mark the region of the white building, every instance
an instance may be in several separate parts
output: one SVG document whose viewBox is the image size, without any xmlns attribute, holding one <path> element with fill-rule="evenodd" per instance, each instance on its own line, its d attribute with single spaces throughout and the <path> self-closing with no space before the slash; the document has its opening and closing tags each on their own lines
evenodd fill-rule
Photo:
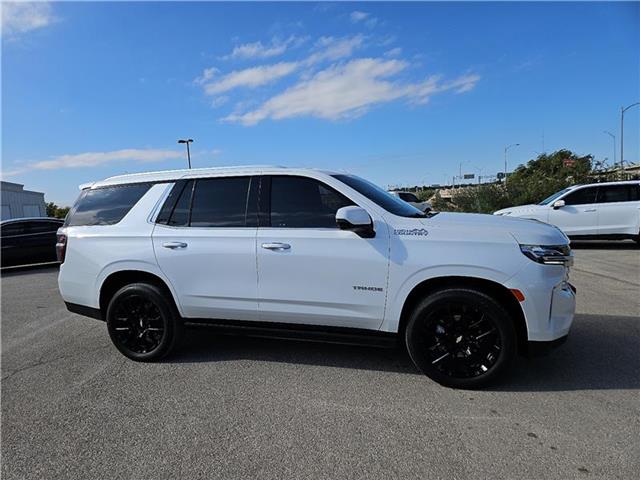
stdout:
<svg viewBox="0 0 640 480">
<path fill-rule="evenodd" d="M 24 185 L 10 182 L 0 181 L 1 205 L 1 219 L 4 220 L 13 218 L 30 217 L 42 217 L 46 216 L 46 208 L 44 198 L 44 193 L 32 191 L 24 190 Z"/>
</svg>

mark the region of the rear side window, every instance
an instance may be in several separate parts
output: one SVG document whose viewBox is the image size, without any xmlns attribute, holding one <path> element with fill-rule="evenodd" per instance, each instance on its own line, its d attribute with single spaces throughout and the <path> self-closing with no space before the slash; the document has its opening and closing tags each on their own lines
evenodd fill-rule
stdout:
<svg viewBox="0 0 640 480">
<path fill-rule="evenodd" d="M 271 226 L 283 228 L 337 228 L 335 217 L 336 211 L 340 208 L 354 204 L 351 200 L 328 186 L 314 179 L 304 177 L 286 176 L 273 176 L 271 182 Z"/>
<path fill-rule="evenodd" d="M 0 233 L 1 237 L 10 237 L 19 235 L 23 235 L 27 233 L 26 228 L 26 224 L 23 222 L 17 222 L 13 223 L 2 225 Z"/>
<path fill-rule="evenodd" d="M 601 186 L 598 195 L 598 203 L 626 202 L 638 200 L 638 191 L 639 189 L 637 185 L 611 185 L 609 186 Z"/>
<path fill-rule="evenodd" d="M 575 205 L 590 204 L 595 203 L 596 199 L 596 194 L 599 187 L 586 187 L 588 188 L 583 188 L 576 191 L 567 195 L 563 199 L 566 205 Z"/>
<path fill-rule="evenodd" d="M 247 201 L 250 181 L 250 177 L 222 177 L 197 180 L 193 196 L 190 226 L 195 227 L 245 227 L 246 221 Z"/>
<path fill-rule="evenodd" d="M 172 226 L 211 227 L 234 227 L 257 226 L 257 199 L 258 177 L 218 177 L 193 180 L 184 180 L 177 182 L 167 198 L 155 222 Z M 253 201 L 253 206 L 247 205 Z"/>
<path fill-rule="evenodd" d="M 151 184 L 133 184 L 84 190 L 67 218 L 66 226 L 112 225 L 119 222 L 150 188 Z"/>
<path fill-rule="evenodd" d="M 31 222 L 29 225 L 29 233 L 49 233 L 54 232 L 58 230 L 58 228 L 62 226 L 62 222 L 41 221 L 37 222 Z"/>
</svg>

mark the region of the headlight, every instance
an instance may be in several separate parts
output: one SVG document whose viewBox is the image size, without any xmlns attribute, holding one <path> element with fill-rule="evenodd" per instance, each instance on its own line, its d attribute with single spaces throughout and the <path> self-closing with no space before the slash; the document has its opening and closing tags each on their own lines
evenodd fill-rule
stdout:
<svg viewBox="0 0 640 480">
<path fill-rule="evenodd" d="M 513 212 L 509 211 L 505 211 L 507 212 L 495 212 L 495 215 L 502 216 L 512 215 L 510 214 Z"/>
<path fill-rule="evenodd" d="M 573 263 L 573 257 L 569 245 L 550 246 L 540 245 L 520 245 L 521 252 L 530 259 L 538 263 L 549 265 L 562 265 L 571 266 Z"/>
</svg>

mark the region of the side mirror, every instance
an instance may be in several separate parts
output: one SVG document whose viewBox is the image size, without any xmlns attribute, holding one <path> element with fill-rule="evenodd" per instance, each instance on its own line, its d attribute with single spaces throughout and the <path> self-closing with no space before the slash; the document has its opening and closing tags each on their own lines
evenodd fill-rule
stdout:
<svg viewBox="0 0 640 480">
<path fill-rule="evenodd" d="M 339 229 L 352 231 L 363 238 L 371 238 L 375 237 L 375 231 L 373 228 L 373 223 L 371 218 L 365 209 L 357 206 L 347 206 L 339 209 L 336 213 L 336 222 Z"/>
<path fill-rule="evenodd" d="M 558 200 L 554 202 L 552 206 L 554 210 L 555 209 L 558 209 L 565 206 L 565 201 L 563 200 Z"/>
</svg>

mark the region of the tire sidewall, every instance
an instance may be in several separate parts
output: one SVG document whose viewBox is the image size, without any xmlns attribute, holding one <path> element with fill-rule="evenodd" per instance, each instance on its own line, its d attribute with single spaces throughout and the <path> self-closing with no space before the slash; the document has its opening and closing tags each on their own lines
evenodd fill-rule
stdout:
<svg viewBox="0 0 640 480">
<path fill-rule="evenodd" d="M 411 359 L 420 370 L 433 380 L 443 385 L 456 388 L 471 389 L 484 387 L 494 382 L 505 373 L 512 365 L 517 352 L 517 338 L 514 323 L 507 311 L 496 300 L 484 293 L 476 290 L 459 288 L 441 290 L 431 294 L 416 306 L 410 317 L 405 330 L 405 342 Z M 497 361 L 488 371 L 481 375 L 469 378 L 458 378 L 449 376 L 432 366 L 419 345 L 418 332 L 429 311 L 448 302 L 458 303 L 462 302 L 474 304 L 490 314 L 499 333 L 501 341 L 501 350 Z"/>
<path fill-rule="evenodd" d="M 123 287 L 114 294 L 109 303 L 106 315 L 106 322 L 109 335 L 116 348 L 125 356 L 136 361 L 147 362 L 161 359 L 171 352 L 181 336 L 182 328 L 182 323 L 175 308 L 158 287 L 144 283 L 135 283 Z M 151 301 L 158 307 L 164 327 L 164 334 L 160 343 L 154 350 L 144 353 L 133 352 L 127 348 L 117 339 L 114 322 L 115 310 L 120 302 L 133 295 L 140 296 Z"/>
</svg>

